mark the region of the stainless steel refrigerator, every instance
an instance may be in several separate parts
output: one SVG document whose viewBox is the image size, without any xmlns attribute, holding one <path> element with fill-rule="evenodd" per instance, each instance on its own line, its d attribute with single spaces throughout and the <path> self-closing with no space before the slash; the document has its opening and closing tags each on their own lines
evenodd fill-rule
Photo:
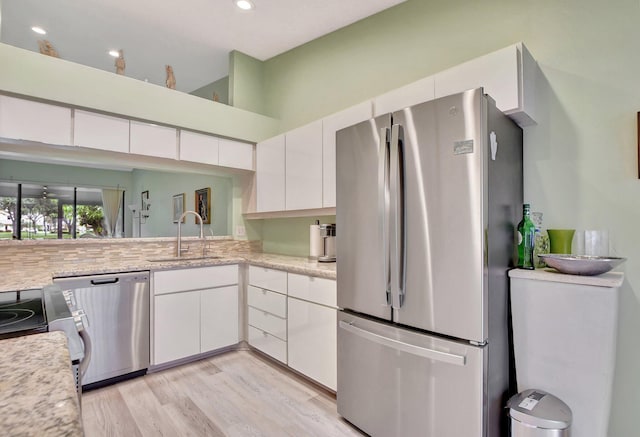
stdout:
<svg viewBox="0 0 640 437">
<path fill-rule="evenodd" d="M 514 226 L 520 218 L 522 199 L 522 130 L 495 107 L 495 102 L 480 89 L 444 97 L 372 119 L 337 132 L 337 247 L 338 327 L 338 413 L 359 428 L 372 436 L 474 437 L 499 436 L 506 420 L 503 409 L 508 398 L 509 376 L 508 301 L 508 268 L 513 265 Z"/>
</svg>

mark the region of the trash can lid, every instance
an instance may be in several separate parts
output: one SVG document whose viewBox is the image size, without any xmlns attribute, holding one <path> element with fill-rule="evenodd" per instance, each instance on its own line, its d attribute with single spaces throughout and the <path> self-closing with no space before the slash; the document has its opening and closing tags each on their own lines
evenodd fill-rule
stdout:
<svg viewBox="0 0 640 437">
<path fill-rule="evenodd" d="M 511 397 L 507 404 L 510 417 L 518 421 L 531 426 L 547 429 L 565 429 L 571 426 L 572 418 L 572 413 L 570 407 L 557 397 L 544 391 L 536 389 L 529 389 Z"/>
</svg>

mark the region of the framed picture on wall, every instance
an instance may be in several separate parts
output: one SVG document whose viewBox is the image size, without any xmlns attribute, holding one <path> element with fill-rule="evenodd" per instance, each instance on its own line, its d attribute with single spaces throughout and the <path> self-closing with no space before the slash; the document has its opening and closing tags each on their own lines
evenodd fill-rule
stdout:
<svg viewBox="0 0 640 437">
<path fill-rule="evenodd" d="M 149 195 L 149 191 L 143 191 L 141 194 L 141 209 L 142 215 L 148 217 L 148 212 L 150 208 Z"/>
<path fill-rule="evenodd" d="M 181 216 L 184 212 L 185 204 L 185 194 L 181 193 L 173 196 L 173 203 L 172 201 L 173 209 L 173 223 L 178 223 Z M 184 223 L 185 219 L 183 217 L 181 223 Z"/>
<path fill-rule="evenodd" d="M 202 218 L 204 224 L 211 224 L 211 187 L 206 188 L 200 189 L 195 191 L 195 209 Z M 197 218 L 194 219 L 197 225 Z"/>
</svg>

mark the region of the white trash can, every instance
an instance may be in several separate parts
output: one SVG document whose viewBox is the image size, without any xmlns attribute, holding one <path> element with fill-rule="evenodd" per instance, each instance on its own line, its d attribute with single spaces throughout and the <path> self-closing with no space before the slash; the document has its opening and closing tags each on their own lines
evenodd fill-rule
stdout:
<svg viewBox="0 0 640 437">
<path fill-rule="evenodd" d="M 513 396 L 507 403 L 508 412 L 510 419 L 510 437 L 569 437 L 572 419 L 572 412 L 568 405 L 558 398 L 544 391 L 535 389 L 530 389 Z"/>
</svg>

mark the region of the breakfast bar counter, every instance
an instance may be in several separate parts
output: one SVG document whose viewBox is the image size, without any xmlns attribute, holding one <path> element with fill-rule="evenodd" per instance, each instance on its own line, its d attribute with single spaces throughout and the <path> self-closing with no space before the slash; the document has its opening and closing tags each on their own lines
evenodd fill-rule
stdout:
<svg viewBox="0 0 640 437">
<path fill-rule="evenodd" d="M 62 436 L 70 437 L 83 435 L 80 407 L 67 346 L 66 335 L 59 331 L 0 340 L 1 349 L 0 358 L 0 425 L 3 435 L 18 436 L 45 436 L 49 437 Z"/>
</svg>

